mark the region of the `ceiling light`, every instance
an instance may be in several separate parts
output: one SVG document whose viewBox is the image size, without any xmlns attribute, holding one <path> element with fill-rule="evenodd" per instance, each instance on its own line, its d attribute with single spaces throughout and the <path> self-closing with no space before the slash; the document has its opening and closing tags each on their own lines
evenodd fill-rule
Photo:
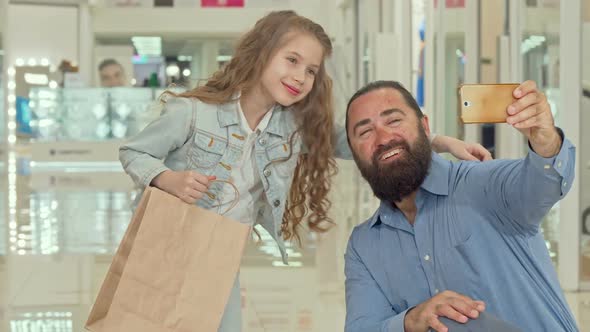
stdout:
<svg viewBox="0 0 590 332">
<path fill-rule="evenodd" d="M 160 56 L 162 53 L 162 48 L 161 44 L 162 42 L 161 37 L 146 37 L 136 36 L 131 38 L 131 39 L 136 50 L 138 55 L 147 55 Z"/>
</svg>

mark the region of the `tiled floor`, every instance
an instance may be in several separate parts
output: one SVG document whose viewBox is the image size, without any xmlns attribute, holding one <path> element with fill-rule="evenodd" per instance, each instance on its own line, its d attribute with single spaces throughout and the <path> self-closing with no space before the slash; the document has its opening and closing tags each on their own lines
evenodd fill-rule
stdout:
<svg viewBox="0 0 590 332">
<path fill-rule="evenodd" d="M 82 331 L 85 321 L 131 215 L 130 206 L 135 194 L 128 178 L 114 165 L 104 165 L 90 169 L 71 165 L 64 171 L 64 167 L 52 168 L 31 167 L 27 161 L 19 160 L 14 166 L 4 164 L 1 171 L 0 212 L 0 332 L 59 332 Z M 352 168 L 344 163 L 338 181 L 339 190 L 334 193 L 337 226 L 326 235 L 305 240 L 305 249 L 291 248 L 292 263 L 288 267 L 281 265 L 276 247 L 263 234 L 261 243 L 249 242 L 241 269 L 244 321 L 244 332 L 279 332 L 343 331 L 345 311 L 343 281 L 343 253 L 348 235 L 355 222 L 372 209 L 370 198 L 343 188 L 355 185 L 355 178 L 345 175 Z M 582 331 L 590 331 L 590 293 L 574 293 L 566 295 L 581 325 Z"/>
</svg>

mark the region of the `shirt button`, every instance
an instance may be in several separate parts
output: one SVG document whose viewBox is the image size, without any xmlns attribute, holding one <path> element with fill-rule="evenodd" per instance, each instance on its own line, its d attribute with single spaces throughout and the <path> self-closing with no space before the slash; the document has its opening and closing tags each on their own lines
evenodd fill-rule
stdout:
<svg viewBox="0 0 590 332">
<path fill-rule="evenodd" d="M 435 289 L 435 293 L 438 294 L 439 293 L 439 289 Z"/>
<path fill-rule="evenodd" d="M 566 187 L 567 186 L 567 182 L 565 180 L 563 183 L 563 187 Z"/>
<path fill-rule="evenodd" d="M 558 169 L 559 168 L 562 166 L 562 162 L 560 160 L 557 165 Z"/>
<path fill-rule="evenodd" d="M 263 172 L 263 173 L 265 177 L 269 177 L 271 174 L 272 173 L 270 169 L 265 169 Z"/>
<path fill-rule="evenodd" d="M 425 255 L 424 258 L 424 260 L 429 261 L 430 260 L 430 256 L 429 255 Z"/>
<path fill-rule="evenodd" d="M 265 145 L 266 143 L 266 139 L 264 138 L 260 138 L 259 141 L 260 145 Z"/>
<path fill-rule="evenodd" d="M 280 206 L 280 200 L 274 200 L 273 204 L 275 208 L 276 207 Z"/>
</svg>

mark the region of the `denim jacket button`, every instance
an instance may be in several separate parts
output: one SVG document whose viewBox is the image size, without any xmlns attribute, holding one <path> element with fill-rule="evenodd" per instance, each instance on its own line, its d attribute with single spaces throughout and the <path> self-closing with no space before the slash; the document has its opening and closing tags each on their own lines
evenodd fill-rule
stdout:
<svg viewBox="0 0 590 332">
<path fill-rule="evenodd" d="M 266 139 L 264 138 L 260 138 L 259 141 L 260 145 L 265 145 L 266 143 Z"/>
<path fill-rule="evenodd" d="M 276 207 L 280 206 L 280 200 L 274 200 L 273 204 L 275 208 Z"/>
<path fill-rule="evenodd" d="M 272 173 L 270 169 L 265 169 L 263 172 L 263 173 L 265 177 L 269 177 L 271 174 Z"/>
</svg>

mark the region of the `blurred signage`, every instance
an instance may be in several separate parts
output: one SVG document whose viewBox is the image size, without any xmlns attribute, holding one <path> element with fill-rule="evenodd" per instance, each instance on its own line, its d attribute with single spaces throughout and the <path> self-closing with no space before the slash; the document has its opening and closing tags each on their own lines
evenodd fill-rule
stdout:
<svg viewBox="0 0 590 332">
<path fill-rule="evenodd" d="M 201 0 L 201 7 L 244 7 L 244 4 L 245 0 Z"/>
<path fill-rule="evenodd" d="M 445 7 L 448 8 L 464 8 L 465 6 L 465 0 L 445 0 Z M 434 2 L 435 9 L 437 7 L 438 1 L 436 0 Z"/>
</svg>

